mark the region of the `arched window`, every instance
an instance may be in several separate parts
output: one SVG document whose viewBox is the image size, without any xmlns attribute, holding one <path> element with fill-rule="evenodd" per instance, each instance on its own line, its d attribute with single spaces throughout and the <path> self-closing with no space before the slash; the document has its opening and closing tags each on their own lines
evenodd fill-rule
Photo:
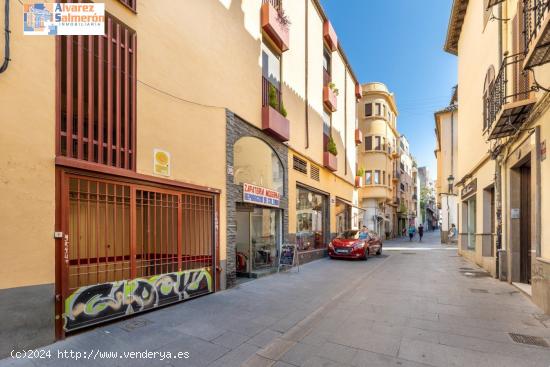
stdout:
<svg viewBox="0 0 550 367">
<path fill-rule="evenodd" d="M 493 108 L 492 107 L 490 92 L 494 83 L 495 77 L 495 68 L 491 65 L 488 70 L 486 74 L 484 85 L 483 100 L 483 131 L 488 129 L 491 121 Z"/>
<path fill-rule="evenodd" d="M 234 183 L 237 184 L 247 183 L 271 189 L 277 191 L 284 195 L 284 169 L 278 157 L 274 151 L 270 146 L 260 139 L 252 137 L 241 137 L 234 145 Z"/>
</svg>

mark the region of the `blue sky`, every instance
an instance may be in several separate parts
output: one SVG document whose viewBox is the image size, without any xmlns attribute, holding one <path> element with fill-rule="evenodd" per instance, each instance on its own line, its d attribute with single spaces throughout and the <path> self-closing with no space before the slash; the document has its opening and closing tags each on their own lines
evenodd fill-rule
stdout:
<svg viewBox="0 0 550 367">
<path fill-rule="evenodd" d="M 395 95 L 399 112 L 398 130 L 409 138 L 412 153 L 417 159 L 420 166 L 427 165 L 433 179 L 436 175 L 436 163 L 433 151 L 435 145 L 433 112 L 449 104 L 452 88 L 456 83 L 456 56 L 445 53 L 443 47 L 451 6 L 451 0 L 423 0 L 419 1 L 407 0 L 320 0 L 337 33 L 339 40 L 355 72 L 362 83 L 373 81 L 384 82 Z"/>
</svg>

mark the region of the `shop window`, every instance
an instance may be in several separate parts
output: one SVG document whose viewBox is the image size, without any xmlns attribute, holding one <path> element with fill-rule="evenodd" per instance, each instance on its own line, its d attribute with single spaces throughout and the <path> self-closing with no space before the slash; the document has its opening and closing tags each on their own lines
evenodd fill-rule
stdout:
<svg viewBox="0 0 550 367">
<path fill-rule="evenodd" d="M 351 229 L 351 206 L 345 202 L 337 199 L 335 207 L 336 219 L 336 223 L 337 233 L 342 233 L 347 230 Z"/>
<path fill-rule="evenodd" d="M 476 246 L 476 202 L 475 197 L 470 199 L 466 201 L 467 219 L 467 238 L 468 236 L 467 245 L 467 249 L 474 250 Z"/>
<path fill-rule="evenodd" d="M 370 171 L 366 171 L 365 176 L 365 181 L 367 185 L 371 185 L 372 183 L 372 171 L 368 170 Z"/>
<path fill-rule="evenodd" d="M 373 108 L 372 103 L 369 103 L 365 104 L 365 116 L 368 117 L 372 116 L 373 112 Z"/>
<path fill-rule="evenodd" d="M 234 145 L 234 183 L 237 184 L 247 183 L 271 189 L 277 191 L 284 195 L 284 170 L 283 166 L 275 152 L 267 143 L 260 139 L 252 137 L 241 137 Z"/>
<path fill-rule="evenodd" d="M 63 156 L 135 171 L 136 107 L 136 32 L 106 12 L 105 36 L 60 36 L 56 51 L 57 55 L 56 60 L 58 69 L 57 86 L 60 91 L 60 99 L 58 103 L 58 126 L 56 148 L 56 155 Z"/>
<path fill-rule="evenodd" d="M 372 145 L 372 141 L 373 137 L 372 136 L 369 136 L 365 137 L 365 150 L 367 151 L 371 151 L 373 147 Z"/>
<path fill-rule="evenodd" d="M 326 248 L 325 237 L 326 228 L 327 224 L 325 220 L 328 212 L 328 201 L 326 196 L 301 187 L 297 187 L 296 217 L 296 240 L 299 251 L 308 251 L 318 249 Z"/>
</svg>

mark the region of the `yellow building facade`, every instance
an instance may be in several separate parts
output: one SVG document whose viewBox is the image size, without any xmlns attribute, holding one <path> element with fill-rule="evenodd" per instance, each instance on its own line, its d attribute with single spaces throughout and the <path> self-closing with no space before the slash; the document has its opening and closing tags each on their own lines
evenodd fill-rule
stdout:
<svg viewBox="0 0 550 367">
<path fill-rule="evenodd" d="M 358 183 L 359 200 L 360 206 L 364 209 L 363 218 L 363 225 L 387 238 L 394 237 L 397 233 L 397 212 L 399 208 L 399 192 L 401 173 L 399 162 L 399 139 L 400 135 L 397 130 L 397 120 L 398 112 L 394 96 L 382 82 L 362 84 L 362 96 L 357 106 L 358 120 L 358 127 L 364 141 L 357 148 L 358 171 L 364 172 Z"/>
<path fill-rule="evenodd" d="M 16 301 L 0 306 L 2 312 L 17 314 L 1 331 L 3 338 L 13 343 L 0 350 L 3 357 L 9 350 L 39 346 L 98 322 L 234 286 L 239 276 L 256 277 L 276 270 L 281 243 L 295 243 L 302 262 L 324 256 L 329 241 L 339 229 L 359 226 L 359 198 L 355 188 L 356 164 L 356 101 L 360 94 L 359 84 L 337 39 L 337 34 L 317 1 L 173 1 L 168 5 L 160 2 L 123 2 L 107 0 L 106 36 L 23 37 L 22 22 L 12 22 L 11 61 L 7 70 L 0 75 L 0 119 L 6 127 L 0 145 L 5 158 L 0 165 L 3 236 L 0 292 Z M 93 295 L 104 297 L 125 297 L 123 309 L 105 308 L 90 311 L 84 307 Z M 23 19 L 23 6 L 14 2 L 9 17 Z M 161 284 L 174 286 L 168 296 L 158 290 Z M 25 330 L 39 330 L 30 338 Z"/>
<path fill-rule="evenodd" d="M 457 185 L 459 250 L 463 256 L 483 267 L 493 275 L 513 284 L 531 297 L 533 301 L 546 312 L 550 313 L 550 232 L 543 226 L 550 214 L 550 202 L 544 198 L 548 191 L 549 162 L 546 156 L 546 141 L 549 136 L 548 121 L 550 114 L 548 107 L 550 97 L 544 88 L 550 84 L 550 68 L 547 51 L 539 40 L 548 30 L 548 7 L 542 2 L 513 0 L 499 1 L 478 0 L 472 1 L 454 0 L 445 47 L 448 52 L 458 55 L 458 140 Z"/>
</svg>

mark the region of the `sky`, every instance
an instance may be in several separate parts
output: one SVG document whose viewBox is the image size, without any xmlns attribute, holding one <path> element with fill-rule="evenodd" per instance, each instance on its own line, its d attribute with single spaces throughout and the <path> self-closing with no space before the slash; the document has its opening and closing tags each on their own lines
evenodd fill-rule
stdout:
<svg viewBox="0 0 550 367">
<path fill-rule="evenodd" d="M 417 160 L 419 166 L 428 166 L 432 178 L 436 177 L 434 118 L 434 112 L 449 105 L 453 87 L 457 81 L 456 57 L 443 51 L 452 0 L 320 0 L 336 31 L 339 42 L 360 82 L 383 82 L 395 96 L 399 114 L 398 121 L 398 130 L 408 138 L 410 145 L 410 150 Z"/>
</svg>

